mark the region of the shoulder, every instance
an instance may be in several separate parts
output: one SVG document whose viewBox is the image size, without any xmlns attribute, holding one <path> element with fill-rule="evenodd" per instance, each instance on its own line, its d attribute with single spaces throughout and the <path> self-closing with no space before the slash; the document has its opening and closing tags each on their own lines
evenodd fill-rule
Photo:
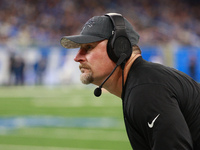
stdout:
<svg viewBox="0 0 200 150">
<path fill-rule="evenodd" d="M 172 76 L 172 72 L 171 69 L 163 65 L 146 61 L 144 59 L 140 59 L 140 61 L 138 61 L 132 65 L 131 69 L 129 71 L 126 82 L 127 86 L 132 87 L 141 84 L 157 83 L 161 83 L 168 82 L 169 80 L 169 75 Z"/>
</svg>

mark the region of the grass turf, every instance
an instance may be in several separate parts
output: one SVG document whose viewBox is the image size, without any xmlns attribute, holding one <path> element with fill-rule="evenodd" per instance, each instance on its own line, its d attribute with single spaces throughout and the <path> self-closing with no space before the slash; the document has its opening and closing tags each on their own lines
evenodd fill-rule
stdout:
<svg viewBox="0 0 200 150">
<path fill-rule="evenodd" d="M 104 150 L 127 150 L 131 149 L 126 133 L 123 121 L 123 116 L 122 112 L 121 99 L 118 98 L 104 91 L 101 97 L 97 98 L 93 95 L 93 87 L 87 86 L 83 87 L 71 86 L 43 87 L 37 86 L 39 87 L 16 86 L 18 87 L 0 87 L 0 139 L 0 149 L 9 150 L 23 149 L 46 150 Z M 28 126 L 19 124 L 9 129 L 9 124 L 4 125 L 3 119 L 7 118 L 34 117 L 55 117 L 83 119 L 92 118 L 100 119 L 104 118 L 117 120 L 117 123 L 110 126 L 106 126 L 107 122 L 103 122 L 104 126 L 82 126 L 80 121 L 76 122 L 79 126 L 59 126 L 59 121 L 57 126 L 50 125 L 48 126 L 39 125 L 35 123 L 37 125 Z"/>
</svg>

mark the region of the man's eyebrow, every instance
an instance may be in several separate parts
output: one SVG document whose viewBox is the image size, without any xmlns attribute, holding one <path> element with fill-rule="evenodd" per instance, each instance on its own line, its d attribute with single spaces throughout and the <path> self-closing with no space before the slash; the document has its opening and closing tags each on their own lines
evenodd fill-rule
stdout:
<svg viewBox="0 0 200 150">
<path fill-rule="evenodd" d="M 95 42 L 91 43 L 81 44 L 81 47 L 84 47 L 90 45 L 95 47 L 96 46 L 100 43 L 98 42 Z"/>
</svg>

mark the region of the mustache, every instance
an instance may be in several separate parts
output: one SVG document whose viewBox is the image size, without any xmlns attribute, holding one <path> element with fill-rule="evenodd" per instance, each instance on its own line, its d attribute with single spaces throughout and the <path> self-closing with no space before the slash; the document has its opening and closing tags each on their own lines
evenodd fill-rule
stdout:
<svg viewBox="0 0 200 150">
<path fill-rule="evenodd" d="M 91 68 L 89 66 L 84 64 L 80 64 L 79 67 L 80 70 L 82 68 L 89 69 Z"/>
</svg>

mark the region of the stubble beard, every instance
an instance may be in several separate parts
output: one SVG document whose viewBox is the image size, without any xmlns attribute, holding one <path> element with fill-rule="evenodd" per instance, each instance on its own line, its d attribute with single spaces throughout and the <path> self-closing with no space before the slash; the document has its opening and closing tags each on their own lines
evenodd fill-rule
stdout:
<svg viewBox="0 0 200 150">
<path fill-rule="evenodd" d="M 94 80 L 92 76 L 92 72 L 91 71 L 88 73 L 81 74 L 80 79 L 83 84 L 89 84 L 93 82 Z"/>
<path fill-rule="evenodd" d="M 80 68 L 87 68 L 87 72 L 83 71 L 83 73 L 81 70 L 82 74 L 80 75 L 80 79 L 83 84 L 89 84 L 93 82 L 94 81 L 93 74 L 90 68 L 86 67 L 82 65 L 79 66 L 80 70 L 82 69 Z"/>
</svg>

